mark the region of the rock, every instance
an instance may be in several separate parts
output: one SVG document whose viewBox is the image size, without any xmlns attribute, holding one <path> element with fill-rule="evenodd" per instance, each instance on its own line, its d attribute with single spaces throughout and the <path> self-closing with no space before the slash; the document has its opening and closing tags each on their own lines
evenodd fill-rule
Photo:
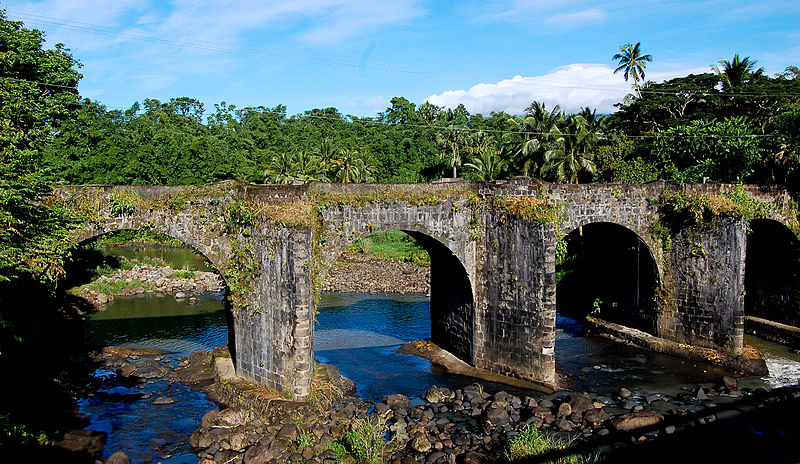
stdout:
<svg viewBox="0 0 800 464">
<path fill-rule="evenodd" d="M 217 422 L 223 425 L 226 425 L 234 427 L 244 424 L 244 416 L 241 411 L 237 408 L 227 408 L 219 412 L 217 419 Z"/>
<path fill-rule="evenodd" d="M 61 440 L 55 443 L 55 446 L 77 453 L 83 453 L 95 459 L 99 458 L 105 445 L 106 438 L 106 434 L 102 432 L 90 430 L 76 430 L 65 434 Z"/>
<path fill-rule="evenodd" d="M 427 453 L 432 447 L 431 443 L 424 434 L 417 434 L 411 441 L 409 445 L 413 450 L 419 453 Z"/>
<path fill-rule="evenodd" d="M 266 446 L 259 445 L 255 446 L 252 446 L 246 450 L 244 454 L 243 463 L 246 464 L 266 464 L 272 460 L 275 456 Z"/>
<path fill-rule="evenodd" d="M 551 400 L 546 399 L 539 401 L 539 402 L 538 406 L 544 408 L 551 408 L 555 405 L 554 404 Z"/>
<path fill-rule="evenodd" d="M 557 417 L 566 417 L 572 414 L 572 409 L 570 405 L 570 404 L 565 402 L 560 404 L 557 411 Z"/>
<path fill-rule="evenodd" d="M 433 463 L 442 458 L 445 456 L 445 453 L 441 452 L 442 451 L 438 451 L 436 452 L 431 453 L 426 457 L 426 461 L 429 462 Z"/>
<path fill-rule="evenodd" d="M 661 399 L 660 395 L 656 394 L 651 394 L 653 395 L 649 395 L 645 398 L 648 404 L 661 400 Z"/>
<path fill-rule="evenodd" d="M 628 399 L 622 402 L 621 401 L 620 408 L 623 409 L 632 410 L 637 404 L 634 400 Z"/>
<path fill-rule="evenodd" d="M 598 425 L 608 419 L 608 414 L 602 409 L 590 409 L 584 413 L 583 418 L 586 421 L 594 425 Z"/>
<path fill-rule="evenodd" d="M 248 447 L 250 443 L 249 436 L 249 432 L 242 430 L 231 434 L 229 438 L 230 448 L 235 451 L 240 452 L 244 450 Z"/>
<path fill-rule="evenodd" d="M 655 425 L 663 421 L 664 417 L 660 414 L 648 411 L 640 411 L 618 417 L 612 420 L 611 424 L 616 430 L 629 431 L 641 428 Z"/>
<path fill-rule="evenodd" d="M 468 395 L 480 397 L 482 393 L 482 388 L 480 385 L 476 384 L 472 384 L 465 387 L 464 386 L 463 392 L 465 396 Z"/>
<path fill-rule="evenodd" d="M 410 406 L 410 399 L 405 396 L 401 394 L 394 394 L 386 397 L 385 402 L 389 407 L 395 410 L 403 409 L 408 410 Z"/>
<path fill-rule="evenodd" d="M 123 451 L 119 451 L 114 453 L 106 460 L 106 464 L 130 464 L 130 459 Z"/>
<path fill-rule="evenodd" d="M 700 387 L 695 391 L 694 396 L 697 400 L 702 401 L 707 399 L 705 392 L 702 387 Z"/>
<path fill-rule="evenodd" d="M 511 420 L 509 414 L 502 408 L 490 408 L 486 413 L 487 421 L 496 426 L 501 426 L 509 424 Z"/>
<path fill-rule="evenodd" d="M 470 451 L 457 456 L 456 462 L 460 464 L 485 464 L 491 461 L 487 455 L 479 453 Z"/>
<path fill-rule="evenodd" d="M 439 403 L 444 402 L 444 400 L 453 398 L 453 392 L 446 388 L 434 387 L 425 392 L 422 397 L 429 403 Z"/>
<path fill-rule="evenodd" d="M 735 379 L 729 376 L 723 376 L 722 381 L 724 386 L 729 389 L 733 389 L 738 387 L 738 381 Z"/>
<path fill-rule="evenodd" d="M 175 298 L 178 299 L 182 299 L 186 298 L 186 293 L 182 292 L 176 292 L 174 295 Z"/>
<path fill-rule="evenodd" d="M 571 412 L 583 413 L 583 412 L 594 408 L 592 401 L 586 393 L 581 394 L 576 394 L 570 395 L 568 403 L 571 408 Z"/>
<path fill-rule="evenodd" d="M 175 399 L 168 397 L 160 396 L 162 397 L 158 397 L 151 403 L 154 405 L 168 405 L 173 404 L 177 401 Z"/>
<path fill-rule="evenodd" d="M 619 397 L 625 399 L 630 398 L 632 394 L 631 391 L 626 388 L 622 387 L 624 388 L 620 388 L 619 393 Z"/>
<path fill-rule="evenodd" d="M 141 378 L 148 379 L 163 378 L 167 371 L 161 364 L 154 360 L 142 360 L 135 363 L 136 369 L 134 375 Z"/>
<path fill-rule="evenodd" d="M 558 420 L 557 420 L 555 424 L 558 429 L 562 431 L 569 432 L 573 430 L 573 428 L 572 423 L 566 420 L 560 419 Z"/>
<path fill-rule="evenodd" d="M 669 425 L 664 428 L 665 433 L 669 435 L 674 433 L 675 431 L 675 426 L 673 425 Z"/>
<path fill-rule="evenodd" d="M 206 428 L 210 428 L 215 425 L 219 416 L 220 412 L 218 409 L 212 409 L 203 416 L 201 420 L 201 427 Z"/>
<path fill-rule="evenodd" d="M 294 439 L 298 437 L 300 432 L 298 426 L 292 423 L 284 425 L 278 432 L 275 439 L 280 439 L 288 441 Z"/>
</svg>

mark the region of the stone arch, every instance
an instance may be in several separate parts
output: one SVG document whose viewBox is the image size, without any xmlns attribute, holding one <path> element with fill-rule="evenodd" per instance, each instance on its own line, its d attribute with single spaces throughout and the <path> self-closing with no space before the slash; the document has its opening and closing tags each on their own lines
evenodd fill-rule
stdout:
<svg viewBox="0 0 800 464">
<path fill-rule="evenodd" d="M 338 241 L 325 254 L 327 268 L 344 253 L 344 251 L 359 240 L 383 232 L 398 230 L 406 233 L 416 240 L 429 254 L 431 258 L 430 296 L 431 316 L 431 339 L 435 344 L 448 351 L 467 363 L 473 363 L 475 354 L 474 337 L 475 313 L 475 292 L 472 277 L 459 254 L 447 245 L 448 238 L 417 224 L 392 224 L 371 225 L 361 233 L 353 233 Z"/>
<path fill-rule="evenodd" d="M 656 335 L 658 325 L 658 309 L 656 303 L 656 296 L 661 280 L 657 261 L 650 247 L 640 235 L 624 225 L 609 221 L 597 221 L 580 225 L 560 239 L 569 244 L 572 263 L 571 273 L 561 274 L 562 284 L 558 286 L 556 296 L 556 307 L 558 311 L 585 314 L 591 311 L 598 312 L 600 318 Z"/>
<path fill-rule="evenodd" d="M 762 218 L 749 221 L 745 258 L 745 287 L 744 310 L 746 316 L 752 316 L 790 325 L 800 327 L 800 249 L 800 241 L 788 227 L 778 220 Z"/>
<path fill-rule="evenodd" d="M 230 291 L 223 272 L 225 263 L 219 260 L 219 254 L 216 249 L 204 245 L 201 240 L 196 240 L 193 236 L 177 233 L 170 233 L 170 229 L 155 227 L 147 227 L 150 230 L 180 241 L 194 252 L 198 253 L 210 262 L 212 266 L 224 284 L 226 294 Z M 87 243 L 102 236 L 125 231 L 133 231 L 142 230 L 142 227 L 116 223 L 112 223 L 101 226 L 97 225 L 89 226 L 74 236 L 76 245 Z M 236 361 L 236 340 L 235 319 L 229 307 L 225 310 L 227 322 L 228 332 L 228 348 L 234 362 Z"/>
</svg>

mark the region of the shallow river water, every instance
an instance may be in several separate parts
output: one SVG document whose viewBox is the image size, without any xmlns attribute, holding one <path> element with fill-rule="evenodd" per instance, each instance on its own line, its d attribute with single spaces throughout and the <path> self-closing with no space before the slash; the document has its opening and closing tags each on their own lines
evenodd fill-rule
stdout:
<svg viewBox="0 0 800 464">
<path fill-rule="evenodd" d="M 315 356 L 320 362 L 333 364 L 356 383 L 359 395 L 368 400 L 375 400 L 386 394 L 401 393 L 419 402 L 419 395 L 434 385 L 457 388 L 479 381 L 487 391 L 510 388 L 462 376 L 445 374 L 426 360 L 393 352 L 404 342 L 430 337 L 429 299 L 422 295 L 326 294 L 320 303 L 315 332 Z M 189 434 L 198 427 L 202 415 L 216 405 L 178 383 L 154 380 L 133 387 L 120 384 L 111 372 L 97 371 L 108 380 L 99 394 L 80 401 L 81 412 L 91 418 L 89 429 L 105 431 L 109 435 L 104 454 L 108 456 L 118 450 L 125 451 L 134 462 L 197 463 L 187 443 Z M 587 391 L 610 398 L 623 386 L 642 396 L 654 393 L 675 395 L 681 387 L 716 382 L 728 372 L 714 366 L 653 353 L 582 335 L 580 322 L 559 316 L 556 345 L 557 369 L 565 385 L 575 391 Z M 134 299 L 116 299 L 106 311 L 93 314 L 84 327 L 88 343 L 161 348 L 172 352 L 167 357 L 172 363 L 194 351 L 207 350 L 227 342 L 227 323 L 222 300 L 218 297 L 199 298 L 194 306 L 168 297 L 148 296 Z M 800 375 L 800 357 L 781 346 L 749 337 L 747 342 L 767 354 L 771 374 L 768 378 L 743 380 L 744 387 L 777 386 L 796 383 Z M 173 405 L 157 406 L 151 403 L 158 396 L 177 399 Z"/>
</svg>

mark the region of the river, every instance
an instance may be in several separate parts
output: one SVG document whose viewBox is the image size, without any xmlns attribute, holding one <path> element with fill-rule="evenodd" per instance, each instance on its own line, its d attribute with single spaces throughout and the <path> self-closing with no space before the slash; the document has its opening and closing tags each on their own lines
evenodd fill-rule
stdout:
<svg viewBox="0 0 800 464">
<path fill-rule="evenodd" d="M 478 382 L 488 391 L 511 388 L 462 376 L 445 374 L 425 359 L 394 353 L 401 343 L 430 337 L 429 299 L 423 295 L 375 295 L 342 293 L 323 295 L 318 310 L 314 349 L 317 360 L 337 366 L 343 374 L 356 382 L 358 394 L 364 399 L 375 400 L 386 394 L 401 393 L 419 402 L 419 395 L 434 385 L 455 388 Z M 198 427 L 203 413 L 217 406 L 178 383 L 152 379 L 135 387 L 120 383 L 112 373 L 100 370 L 94 374 L 105 379 L 104 387 L 95 396 L 80 400 L 80 409 L 92 422 L 87 428 L 108 433 L 105 457 L 119 450 L 125 451 L 134 463 L 159 461 L 168 464 L 198 462 L 188 445 L 188 436 Z M 641 396 L 652 394 L 675 395 L 683 387 L 718 383 L 721 377 L 730 373 L 715 366 L 649 352 L 583 335 L 581 322 L 565 317 L 558 317 L 556 346 L 557 369 L 564 383 L 575 391 L 589 391 L 609 400 L 622 386 Z M 171 298 L 149 295 L 131 299 L 116 298 L 106 311 L 95 313 L 86 321 L 85 331 L 88 343 L 162 348 L 171 352 L 166 358 L 173 364 L 193 351 L 206 350 L 227 342 L 227 322 L 221 297 L 200 297 L 194 306 Z M 794 384 L 800 376 L 800 356 L 781 346 L 749 337 L 747 341 L 766 354 L 771 373 L 767 379 L 744 379 L 741 384 L 749 388 Z M 165 396 L 178 400 L 175 404 L 158 406 L 152 404 L 154 397 Z"/>
</svg>

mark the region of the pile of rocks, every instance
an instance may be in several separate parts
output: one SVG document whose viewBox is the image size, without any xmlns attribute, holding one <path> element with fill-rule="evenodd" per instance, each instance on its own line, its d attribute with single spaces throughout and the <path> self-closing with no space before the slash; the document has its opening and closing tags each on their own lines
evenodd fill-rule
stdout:
<svg viewBox="0 0 800 464">
<path fill-rule="evenodd" d="M 347 253 L 330 268 L 327 278 L 322 284 L 322 290 L 326 292 L 390 293 L 430 293 L 430 267 L 378 258 L 366 254 L 356 253 Z"/>
<path fill-rule="evenodd" d="M 372 423 L 385 424 L 391 438 L 384 449 L 384 459 L 392 464 L 477 462 L 501 461 L 509 439 L 531 423 L 540 429 L 595 444 L 624 443 L 649 441 L 661 435 L 672 435 L 678 429 L 714 422 L 717 418 L 713 399 L 732 398 L 753 392 L 738 389 L 734 379 L 724 378 L 724 384 L 714 388 L 689 388 L 677 398 L 665 398 L 659 394 L 641 398 L 622 388 L 614 400 L 602 402 L 586 393 L 561 392 L 541 398 L 512 395 L 502 391 L 489 395 L 477 384 L 453 391 L 446 388 L 432 388 L 423 395 L 425 404 L 413 406 L 410 399 L 402 395 L 391 395 L 373 405 L 354 397 L 341 398 L 324 411 L 311 411 L 298 421 L 245 415 L 237 409 L 209 412 L 203 419 L 203 426 L 192 435 L 191 444 L 196 447 L 202 464 L 229 462 L 257 463 L 278 462 L 304 462 L 312 464 L 331 464 L 338 462 L 334 444 L 342 442 L 342 437 L 354 420 L 369 418 Z M 344 456 L 344 462 L 352 462 L 352 457 Z"/>
<path fill-rule="evenodd" d="M 147 294 L 170 295 L 177 299 L 192 298 L 205 294 L 221 294 L 224 290 L 224 283 L 218 274 L 211 272 L 178 270 L 168 267 L 136 266 L 128 270 L 122 270 L 110 276 L 101 276 L 96 282 L 110 281 L 133 282 L 141 282 L 141 286 L 122 290 L 114 295 L 100 293 L 87 287 L 80 292 L 80 296 L 89 301 L 96 309 L 101 310 L 105 309 L 115 296 L 124 297 L 133 297 Z"/>
</svg>

